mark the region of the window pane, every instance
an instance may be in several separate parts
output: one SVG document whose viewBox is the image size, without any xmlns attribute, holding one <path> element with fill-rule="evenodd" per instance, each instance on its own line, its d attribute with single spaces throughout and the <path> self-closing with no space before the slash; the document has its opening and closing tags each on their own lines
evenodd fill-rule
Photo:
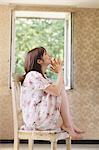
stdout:
<svg viewBox="0 0 99 150">
<path fill-rule="evenodd" d="M 23 65 L 25 53 L 33 48 L 40 46 L 41 46 L 45 47 L 52 57 L 58 58 L 59 56 L 63 61 L 64 51 L 64 19 L 40 19 L 30 18 L 32 19 L 26 18 L 16 18 L 15 24 L 16 26 L 16 46 L 15 55 L 16 61 L 15 72 L 18 73 L 22 73 L 24 72 Z M 48 71 L 47 70 L 47 74 L 49 78 L 54 79 L 56 78 L 55 73 L 53 76 L 53 73 Z"/>
</svg>

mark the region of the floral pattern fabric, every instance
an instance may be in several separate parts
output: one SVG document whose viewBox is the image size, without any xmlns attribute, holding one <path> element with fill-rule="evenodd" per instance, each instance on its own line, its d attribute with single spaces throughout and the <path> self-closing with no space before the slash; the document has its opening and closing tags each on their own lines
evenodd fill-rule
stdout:
<svg viewBox="0 0 99 150">
<path fill-rule="evenodd" d="M 30 71 L 26 76 L 21 89 L 20 106 L 22 110 L 24 124 L 24 128 L 30 130 L 59 130 L 57 127 L 57 122 L 59 118 L 60 114 L 60 110 L 61 102 L 60 97 L 55 96 L 45 92 L 44 89 L 51 85 L 50 84 L 48 80 L 43 77 L 41 73 L 34 71 Z"/>
</svg>

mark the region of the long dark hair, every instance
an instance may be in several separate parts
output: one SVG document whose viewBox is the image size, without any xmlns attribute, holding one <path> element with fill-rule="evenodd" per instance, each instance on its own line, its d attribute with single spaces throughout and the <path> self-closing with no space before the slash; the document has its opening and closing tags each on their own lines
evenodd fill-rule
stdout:
<svg viewBox="0 0 99 150">
<path fill-rule="evenodd" d="M 29 73 L 31 71 L 36 71 L 40 73 L 44 76 L 41 69 L 41 65 L 39 64 L 38 64 L 37 60 L 40 59 L 42 59 L 43 55 L 46 50 L 44 47 L 37 47 L 27 52 L 27 54 L 25 58 L 24 66 L 25 74 L 19 77 L 19 81 L 20 81 L 22 85 L 23 83 L 23 82 L 27 73 Z"/>
</svg>

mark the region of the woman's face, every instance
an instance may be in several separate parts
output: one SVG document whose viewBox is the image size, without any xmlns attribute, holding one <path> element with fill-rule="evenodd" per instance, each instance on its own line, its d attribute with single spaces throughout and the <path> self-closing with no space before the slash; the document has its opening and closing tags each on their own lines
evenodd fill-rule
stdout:
<svg viewBox="0 0 99 150">
<path fill-rule="evenodd" d="M 51 64 L 51 56 L 45 51 L 43 55 L 43 62 L 46 66 L 47 65 Z"/>
</svg>

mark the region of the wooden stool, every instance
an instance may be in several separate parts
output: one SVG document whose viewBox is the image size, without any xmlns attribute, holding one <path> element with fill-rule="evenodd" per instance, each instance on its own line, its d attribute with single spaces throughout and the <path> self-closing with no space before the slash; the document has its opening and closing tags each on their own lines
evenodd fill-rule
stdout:
<svg viewBox="0 0 99 150">
<path fill-rule="evenodd" d="M 14 74 L 13 73 L 12 80 L 12 97 L 13 113 L 14 129 L 14 150 L 18 150 L 19 148 L 19 140 L 22 139 L 27 139 L 28 141 L 29 150 L 33 150 L 33 146 L 34 140 L 41 140 L 50 141 L 51 143 L 51 150 L 56 150 L 57 148 L 57 141 L 60 140 L 65 139 L 66 141 L 66 148 L 67 150 L 71 150 L 71 138 L 68 133 L 64 131 L 59 132 L 53 131 L 55 130 L 47 131 L 32 131 L 20 130 L 20 126 L 22 125 L 22 116 L 20 107 L 19 102 L 20 104 L 20 90 L 21 84 L 18 79 L 18 77 Z"/>
</svg>

